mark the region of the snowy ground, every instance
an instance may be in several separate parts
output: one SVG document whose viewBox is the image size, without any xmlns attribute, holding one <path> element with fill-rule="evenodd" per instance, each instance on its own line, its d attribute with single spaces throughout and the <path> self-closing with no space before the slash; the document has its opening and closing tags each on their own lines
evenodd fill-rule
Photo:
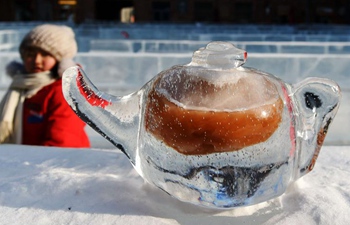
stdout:
<svg viewBox="0 0 350 225">
<path fill-rule="evenodd" d="M 96 224 L 100 225 L 107 224 L 179 224 L 186 225 L 201 224 L 258 224 L 289 225 L 293 224 L 320 225 L 348 225 L 350 220 L 350 179 L 350 146 L 324 146 L 314 170 L 290 186 L 288 192 L 282 196 L 271 201 L 252 206 L 222 211 L 210 211 L 180 202 L 148 184 L 144 183 L 123 154 L 113 149 L 70 149 L 22 146 L 14 145 L 0 145 L 0 224 L 18 225 L 27 224 Z"/>
</svg>

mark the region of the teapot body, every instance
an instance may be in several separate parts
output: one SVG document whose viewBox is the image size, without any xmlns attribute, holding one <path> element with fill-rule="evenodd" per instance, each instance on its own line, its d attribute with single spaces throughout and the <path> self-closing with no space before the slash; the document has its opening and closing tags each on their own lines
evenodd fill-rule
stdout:
<svg viewBox="0 0 350 225">
<path fill-rule="evenodd" d="M 271 101 L 249 109 L 243 108 L 232 110 L 212 110 L 202 107 L 190 107 L 173 99 L 176 93 L 168 95 L 162 89 L 166 89 L 166 85 L 177 86 L 178 81 L 183 89 L 187 88 L 197 96 L 202 95 L 201 90 L 194 91 L 194 89 L 190 84 L 196 83 L 195 78 L 185 78 L 188 69 L 171 68 L 181 74 L 176 77 L 170 76 L 171 72 L 162 73 L 144 88 L 146 99 L 143 104 L 141 116 L 142 120 L 139 132 L 138 169 L 144 178 L 171 195 L 183 201 L 209 207 L 222 208 L 250 205 L 271 199 L 284 193 L 289 184 L 294 178 L 294 174 L 296 154 L 295 121 L 292 109 L 292 101 L 289 96 L 289 87 L 280 80 L 267 74 L 259 74 L 266 83 L 264 88 L 274 88 L 277 96 Z M 210 88 L 206 87 L 203 91 L 208 92 Z M 183 94 L 187 90 L 178 90 Z M 248 90 L 252 92 L 260 90 Z"/>
</svg>

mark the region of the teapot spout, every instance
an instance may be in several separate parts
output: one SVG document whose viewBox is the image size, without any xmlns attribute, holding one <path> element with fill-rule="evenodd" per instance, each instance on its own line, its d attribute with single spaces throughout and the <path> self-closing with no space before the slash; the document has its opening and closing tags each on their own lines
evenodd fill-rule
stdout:
<svg viewBox="0 0 350 225">
<path fill-rule="evenodd" d="M 297 165 L 294 177 L 296 179 L 310 172 L 314 167 L 329 128 L 338 110 L 340 104 L 341 94 L 340 87 L 334 81 L 323 78 L 308 78 L 292 87 L 296 108 L 295 116 L 296 115 L 295 121 L 298 128 L 296 131 L 296 143 L 298 151 L 297 152 L 296 160 Z"/>
<path fill-rule="evenodd" d="M 130 159 L 131 163 L 135 164 L 135 152 L 137 144 L 136 138 L 138 127 L 139 127 L 140 93 L 136 92 L 126 96 L 120 97 L 107 94 L 98 90 L 89 79 L 85 73 L 80 67 L 76 66 L 66 70 L 63 75 L 62 85 L 63 94 L 66 100 L 75 113 L 85 122 L 91 127 L 119 149 Z"/>
</svg>

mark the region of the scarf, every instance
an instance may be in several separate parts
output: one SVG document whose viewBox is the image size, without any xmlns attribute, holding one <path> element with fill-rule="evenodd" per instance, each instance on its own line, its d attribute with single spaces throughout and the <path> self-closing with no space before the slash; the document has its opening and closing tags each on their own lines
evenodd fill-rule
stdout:
<svg viewBox="0 0 350 225">
<path fill-rule="evenodd" d="M 13 80 L 9 88 L 4 97 L 0 103 L 0 143 L 6 143 L 21 144 L 22 140 L 22 122 L 23 104 L 25 99 L 31 97 L 37 93 L 41 88 L 50 84 L 56 80 L 52 76 L 50 70 L 45 72 L 29 74 L 17 74 L 13 76 Z"/>
</svg>

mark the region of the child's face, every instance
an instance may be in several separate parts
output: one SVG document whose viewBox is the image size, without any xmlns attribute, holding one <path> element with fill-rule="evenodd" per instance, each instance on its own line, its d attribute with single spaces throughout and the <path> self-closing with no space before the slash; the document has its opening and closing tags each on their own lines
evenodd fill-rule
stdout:
<svg viewBox="0 0 350 225">
<path fill-rule="evenodd" d="M 57 61 L 53 56 L 45 51 L 42 50 L 37 48 L 27 48 L 22 55 L 23 57 L 23 61 L 25 69 L 27 73 L 37 73 L 51 70 L 55 65 L 56 65 Z"/>
</svg>

